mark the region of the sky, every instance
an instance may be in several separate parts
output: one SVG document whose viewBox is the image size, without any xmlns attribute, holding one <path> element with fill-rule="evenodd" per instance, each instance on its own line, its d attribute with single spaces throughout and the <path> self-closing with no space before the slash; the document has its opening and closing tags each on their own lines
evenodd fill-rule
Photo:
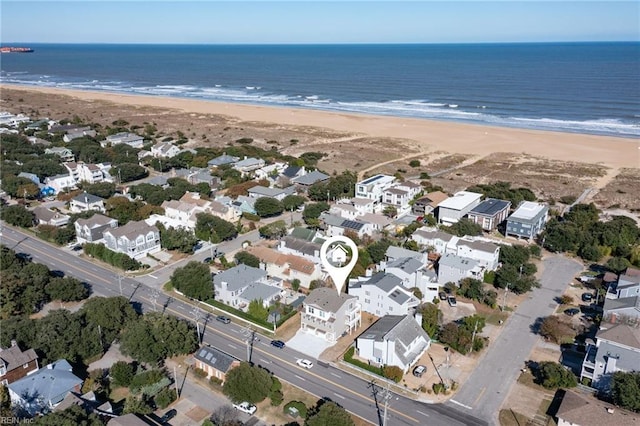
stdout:
<svg viewBox="0 0 640 426">
<path fill-rule="evenodd" d="M 509 42 L 597 41 L 640 41 L 640 1 L 557 1 L 553 0 L 445 1 L 277 1 L 162 1 L 152 0 L 120 1 L 0 0 L 0 40 L 3 44 L 16 43 L 147 43 L 240 44 L 339 43 L 464 43 Z"/>
</svg>

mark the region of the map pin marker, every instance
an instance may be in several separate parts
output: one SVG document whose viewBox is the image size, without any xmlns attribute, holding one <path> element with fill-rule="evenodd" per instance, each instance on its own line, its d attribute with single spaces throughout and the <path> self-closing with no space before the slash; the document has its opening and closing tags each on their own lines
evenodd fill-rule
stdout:
<svg viewBox="0 0 640 426">
<path fill-rule="evenodd" d="M 350 238 L 343 236 L 335 236 L 327 239 L 322 245 L 320 251 L 320 256 L 322 264 L 332 279 L 336 287 L 338 294 L 340 294 L 348 276 L 357 262 L 358 256 L 358 250 L 356 245 Z M 348 264 L 341 266 L 336 266 L 346 261 L 348 253 L 343 245 L 346 245 L 351 251 L 351 259 Z M 330 248 L 332 250 L 331 258 L 326 257 Z"/>
</svg>

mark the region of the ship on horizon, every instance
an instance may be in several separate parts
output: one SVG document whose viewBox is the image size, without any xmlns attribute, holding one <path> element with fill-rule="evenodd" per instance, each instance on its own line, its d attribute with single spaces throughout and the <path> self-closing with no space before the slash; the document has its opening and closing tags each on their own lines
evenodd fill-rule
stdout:
<svg viewBox="0 0 640 426">
<path fill-rule="evenodd" d="M 0 53 L 31 53 L 35 51 L 31 48 L 27 47 L 0 47 Z"/>
</svg>

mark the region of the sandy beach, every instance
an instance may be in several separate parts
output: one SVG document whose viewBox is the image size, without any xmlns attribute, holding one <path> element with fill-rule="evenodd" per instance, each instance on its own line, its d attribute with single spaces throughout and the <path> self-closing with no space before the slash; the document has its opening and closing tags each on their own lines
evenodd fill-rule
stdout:
<svg viewBox="0 0 640 426">
<path fill-rule="evenodd" d="M 165 97 L 119 94 L 101 92 L 5 85 L 0 87 L 4 107 L 7 94 L 16 90 L 55 95 L 65 95 L 87 102 L 103 101 L 140 108 L 147 107 L 170 109 L 193 114 L 222 115 L 243 122 L 262 123 L 268 126 L 287 126 L 320 128 L 362 137 L 403 139 L 417 152 L 436 151 L 477 156 L 500 152 L 522 154 L 554 160 L 596 164 L 613 168 L 640 168 L 640 140 L 636 139 L 496 127 L 417 119 L 338 113 L 292 108 L 257 106 Z"/>
</svg>

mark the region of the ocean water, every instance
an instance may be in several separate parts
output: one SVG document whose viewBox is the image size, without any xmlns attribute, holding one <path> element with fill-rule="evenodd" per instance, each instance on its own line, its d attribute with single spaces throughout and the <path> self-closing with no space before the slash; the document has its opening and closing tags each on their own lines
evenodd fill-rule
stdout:
<svg viewBox="0 0 640 426">
<path fill-rule="evenodd" d="M 346 112 L 386 115 L 536 129 L 630 137 L 640 137 L 640 43 L 542 43 L 536 44 L 385 45 L 79 45 L 33 44 L 34 53 L 0 55 L 0 82 L 4 83 L 177 97 L 263 105 L 273 105 Z"/>
</svg>

